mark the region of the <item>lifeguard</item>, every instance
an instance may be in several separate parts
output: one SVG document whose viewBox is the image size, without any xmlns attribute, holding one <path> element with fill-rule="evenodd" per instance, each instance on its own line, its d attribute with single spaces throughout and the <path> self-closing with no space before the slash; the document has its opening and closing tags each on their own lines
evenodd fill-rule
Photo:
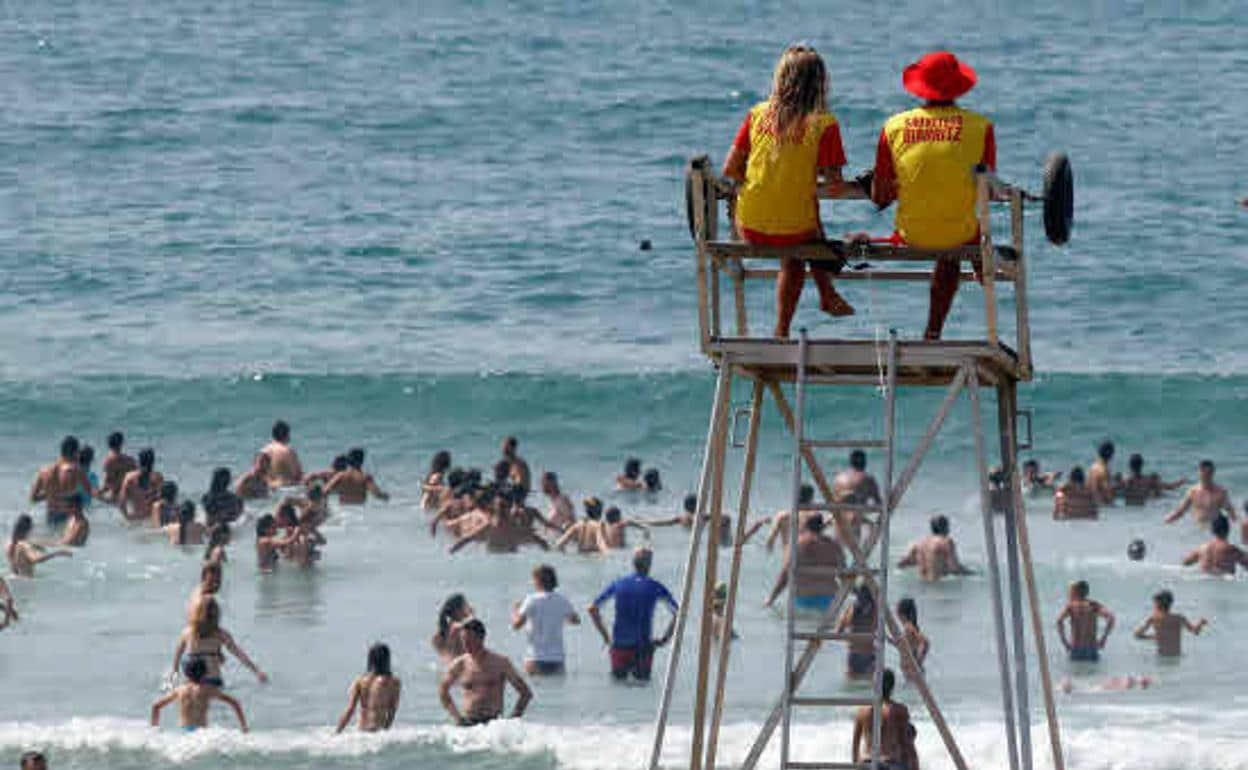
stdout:
<svg viewBox="0 0 1248 770">
<path fill-rule="evenodd" d="M 897 200 L 895 241 L 922 248 L 944 249 L 978 241 L 979 232 L 976 214 L 976 187 L 973 168 L 980 163 L 995 171 L 996 155 L 993 125 L 986 117 L 958 106 L 954 101 L 972 88 L 978 80 L 973 69 L 948 52 L 934 52 L 905 68 L 902 80 L 904 89 L 926 101 L 922 106 L 893 116 L 883 126 L 878 145 L 872 199 L 882 207 Z M 938 340 L 959 284 L 960 264 L 956 259 L 938 261 L 932 276 L 929 313 L 924 339 Z"/>
</svg>

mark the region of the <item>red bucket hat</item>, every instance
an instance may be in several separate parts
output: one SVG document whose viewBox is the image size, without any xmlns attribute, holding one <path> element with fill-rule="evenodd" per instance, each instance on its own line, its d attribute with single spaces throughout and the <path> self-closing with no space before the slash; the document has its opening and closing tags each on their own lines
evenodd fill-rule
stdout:
<svg viewBox="0 0 1248 770">
<path fill-rule="evenodd" d="M 920 98 L 937 101 L 952 101 L 972 89 L 977 81 L 977 75 L 970 66 L 960 61 L 951 52 L 941 51 L 927 54 L 918 61 L 906 67 L 902 76 L 903 87 L 909 92 Z"/>
</svg>

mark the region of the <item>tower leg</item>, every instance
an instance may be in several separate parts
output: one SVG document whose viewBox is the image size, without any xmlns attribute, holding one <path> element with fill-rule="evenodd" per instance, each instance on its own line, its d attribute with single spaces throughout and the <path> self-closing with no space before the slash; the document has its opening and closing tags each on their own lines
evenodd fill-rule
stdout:
<svg viewBox="0 0 1248 770">
<path fill-rule="evenodd" d="M 1015 433 L 1016 407 L 1012 397 L 1012 385 L 999 385 L 997 391 L 998 413 L 998 430 L 1001 447 L 1000 455 L 1002 468 L 1010 485 L 1011 493 L 1004 513 L 1006 541 L 1007 571 L 1012 627 L 1012 643 L 1014 652 L 1016 705 L 1018 716 L 1020 761 L 1022 770 L 1032 770 L 1033 758 L 1029 685 L 1025 633 L 1024 609 L 1022 596 L 1016 519 L 1025 512 L 1016 504 L 1012 492 L 1016 477 L 1019 472 L 1017 442 Z"/>
</svg>

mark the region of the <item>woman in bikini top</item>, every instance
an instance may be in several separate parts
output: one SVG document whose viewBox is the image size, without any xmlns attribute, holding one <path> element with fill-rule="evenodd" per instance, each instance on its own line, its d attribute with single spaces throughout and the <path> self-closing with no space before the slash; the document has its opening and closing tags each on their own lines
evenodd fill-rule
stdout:
<svg viewBox="0 0 1248 770">
<path fill-rule="evenodd" d="M 221 686 L 220 668 L 224 658 L 224 651 L 228 650 L 241 663 L 255 674 L 261 683 L 266 683 L 268 678 L 235 642 L 230 634 L 219 626 L 220 606 L 213 596 L 204 596 L 197 604 L 191 622 L 181 634 L 175 652 L 173 666 L 175 674 L 179 671 L 183 655 L 204 661 L 206 667 L 205 679 L 216 679 L 215 686 Z"/>
</svg>

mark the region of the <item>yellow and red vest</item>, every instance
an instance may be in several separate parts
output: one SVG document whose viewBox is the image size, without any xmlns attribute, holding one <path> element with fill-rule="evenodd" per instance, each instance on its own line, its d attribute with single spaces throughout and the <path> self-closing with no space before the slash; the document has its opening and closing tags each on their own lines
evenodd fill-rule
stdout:
<svg viewBox="0 0 1248 770">
<path fill-rule="evenodd" d="M 838 122 L 833 114 L 822 112 L 808 116 L 805 132 L 800 142 L 788 140 L 782 142 L 771 131 L 761 128 L 769 105 L 765 102 L 752 107 L 750 119 L 750 148 L 746 172 L 746 180 L 738 192 L 736 215 L 738 225 L 755 232 L 770 235 L 794 235 L 816 232 L 819 227 L 819 214 L 816 193 L 816 168 L 820 142 L 825 130 Z"/>
<path fill-rule="evenodd" d="M 954 105 L 921 107 L 895 115 L 884 125 L 884 134 L 891 151 L 897 186 L 896 227 L 899 235 L 909 244 L 924 248 L 950 248 L 972 241 L 979 232 L 975 209 L 976 189 L 973 167 L 983 159 L 987 134 L 991 124 L 986 117 Z"/>
</svg>

